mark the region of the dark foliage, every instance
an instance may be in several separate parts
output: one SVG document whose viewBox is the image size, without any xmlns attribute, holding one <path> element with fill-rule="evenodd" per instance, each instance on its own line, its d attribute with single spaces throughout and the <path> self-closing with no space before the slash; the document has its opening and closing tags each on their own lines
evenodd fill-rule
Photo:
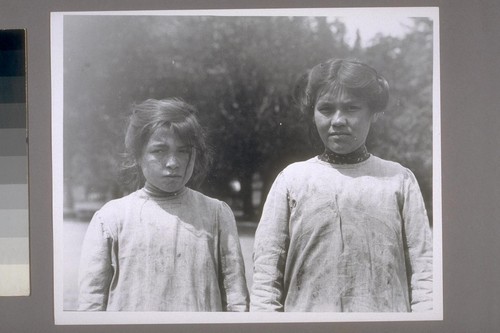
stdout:
<svg viewBox="0 0 500 333">
<path fill-rule="evenodd" d="M 430 212 L 432 192 L 432 21 L 416 20 L 405 38 L 378 36 L 371 46 L 362 48 L 360 36 L 352 48 L 345 41 L 345 25 L 340 21 L 329 21 L 324 18 L 290 17 L 205 17 L 121 16 L 70 16 L 65 19 L 64 62 L 64 158 L 66 206 L 73 206 L 75 189 L 80 188 L 86 194 L 94 193 L 105 200 L 131 192 L 118 177 L 125 124 L 131 104 L 149 98 L 180 97 L 199 108 L 201 121 L 207 129 L 215 155 L 215 162 L 202 189 L 207 194 L 224 199 L 234 196 L 228 184 L 232 180 L 239 180 L 242 187 L 238 196 L 245 214 L 250 219 L 256 212 L 252 199 L 252 184 L 256 174 L 263 180 L 263 197 L 277 173 L 287 164 L 310 157 L 319 152 L 310 146 L 305 124 L 290 97 L 297 77 L 316 63 L 332 57 L 354 57 L 371 65 L 387 78 L 391 86 L 391 103 L 384 115 L 373 128 L 368 140 L 369 149 L 380 157 L 397 161 L 415 171 Z"/>
</svg>

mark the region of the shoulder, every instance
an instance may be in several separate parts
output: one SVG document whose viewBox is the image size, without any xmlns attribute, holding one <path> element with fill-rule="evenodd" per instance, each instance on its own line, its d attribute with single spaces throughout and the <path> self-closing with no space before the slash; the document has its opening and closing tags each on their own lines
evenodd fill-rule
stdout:
<svg viewBox="0 0 500 333">
<path fill-rule="evenodd" d="M 118 231 L 126 216 L 132 200 L 139 200 L 136 191 L 124 197 L 112 200 L 106 203 L 98 210 L 94 214 L 90 223 L 89 228 L 104 233 L 106 238 L 113 238 L 117 235 Z"/>
<path fill-rule="evenodd" d="M 141 200 L 140 196 L 137 191 L 123 197 L 111 200 L 106 203 L 96 212 L 95 216 L 107 218 L 117 218 L 124 214 L 127 208 L 133 203 Z"/>
<path fill-rule="evenodd" d="M 196 207 L 202 207 L 211 210 L 221 210 L 228 211 L 226 210 L 232 211 L 229 207 L 225 202 L 215 198 L 213 198 L 193 189 L 188 189 L 188 195 L 190 196 L 189 201 Z"/>
<path fill-rule="evenodd" d="M 215 211 L 218 216 L 221 217 L 234 218 L 234 214 L 233 214 L 232 210 L 226 202 L 220 200 L 206 195 L 198 191 L 188 188 L 188 194 L 190 197 L 190 201 L 196 209 L 201 209 L 207 211 Z"/>
<path fill-rule="evenodd" d="M 370 169 L 369 173 L 377 177 L 382 177 L 388 179 L 397 179 L 401 183 L 404 188 L 411 188 L 419 186 L 416 177 L 412 171 L 408 168 L 404 166 L 397 162 L 393 161 L 385 160 L 375 156 L 370 157 L 370 163 L 368 166 Z"/>
<path fill-rule="evenodd" d="M 202 193 L 196 190 L 195 190 L 188 188 L 188 193 L 187 193 L 190 198 L 188 199 L 192 202 L 196 204 L 204 205 L 208 206 L 215 207 L 219 206 L 223 204 L 223 202 L 215 198 L 213 198 Z"/>
<path fill-rule="evenodd" d="M 290 178 L 303 177 L 308 175 L 308 174 L 316 172 L 323 167 L 317 157 L 314 157 L 304 161 L 295 162 L 291 164 L 284 168 L 280 175 L 282 175 L 286 178 Z"/>
<path fill-rule="evenodd" d="M 316 157 L 312 157 L 312 158 L 302 161 L 298 161 L 290 164 L 282 170 L 284 171 L 291 170 L 302 170 L 307 169 L 313 166 L 319 165 L 318 163 L 319 159 Z"/>
<path fill-rule="evenodd" d="M 370 163 L 367 164 L 368 167 L 376 169 L 383 173 L 394 174 L 399 174 L 407 176 L 414 174 L 411 171 L 411 170 L 397 162 L 383 159 L 379 157 L 372 155 L 369 160 Z"/>
<path fill-rule="evenodd" d="M 277 182 L 283 182 L 287 187 L 294 186 L 300 186 L 305 182 L 309 182 L 313 178 L 315 178 L 328 172 L 329 167 L 326 165 L 316 157 L 314 157 L 307 160 L 292 163 L 283 169 L 276 179 Z"/>
</svg>

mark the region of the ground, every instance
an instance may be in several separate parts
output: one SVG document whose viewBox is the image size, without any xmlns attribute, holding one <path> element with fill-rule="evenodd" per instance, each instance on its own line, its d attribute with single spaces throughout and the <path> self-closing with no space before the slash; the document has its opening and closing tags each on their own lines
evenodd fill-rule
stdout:
<svg viewBox="0 0 500 333">
<path fill-rule="evenodd" d="M 84 235 L 88 225 L 87 221 L 84 222 L 76 220 L 65 220 L 64 225 L 64 283 L 64 310 L 75 310 L 77 306 L 77 286 L 78 264 L 80 256 L 80 250 Z M 256 222 L 238 222 L 238 228 L 243 255 L 245 263 L 247 284 L 250 288 L 252 280 L 252 254 Z"/>
</svg>

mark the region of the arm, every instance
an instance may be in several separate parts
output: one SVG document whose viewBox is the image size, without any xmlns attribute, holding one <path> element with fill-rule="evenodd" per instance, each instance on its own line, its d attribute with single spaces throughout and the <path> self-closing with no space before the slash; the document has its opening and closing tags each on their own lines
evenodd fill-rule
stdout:
<svg viewBox="0 0 500 333">
<path fill-rule="evenodd" d="M 411 287 L 410 291 L 411 299 L 411 309 L 413 312 L 418 311 L 428 311 L 433 309 L 433 262 L 432 235 L 424 202 L 416 179 L 410 170 L 408 175 L 405 180 L 405 198 L 403 210 L 403 215 L 406 241 L 407 249 L 405 249 L 410 270 L 409 275 L 411 278 Z"/>
<path fill-rule="evenodd" d="M 79 274 L 79 311 L 106 311 L 110 285 L 113 274 L 113 269 L 111 263 L 111 252 L 112 240 L 98 212 L 97 212 L 90 223 L 83 243 Z"/>
<path fill-rule="evenodd" d="M 238 233 L 234 216 L 230 208 L 226 203 L 222 202 L 219 211 L 219 236 L 220 242 L 219 246 L 220 266 L 219 286 L 221 293 L 223 307 L 225 311 L 240 312 L 248 311 L 248 292 L 246 283 L 244 263 L 239 240 Z"/>
<path fill-rule="evenodd" d="M 289 233 L 288 224 L 290 215 L 288 201 L 288 193 L 285 183 L 283 174 L 280 174 L 275 181 L 269 193 L 264 206 L 262 216 L 255 236 L 254 251 L 254 269 L 253 282 L 251 296 L 251 311 L 284 311 L 284 304 L 286 296 L 286 292 L 284 289 L 284 279 L 285 263 L 287 255 L 289 243 Z"/>
</svg>

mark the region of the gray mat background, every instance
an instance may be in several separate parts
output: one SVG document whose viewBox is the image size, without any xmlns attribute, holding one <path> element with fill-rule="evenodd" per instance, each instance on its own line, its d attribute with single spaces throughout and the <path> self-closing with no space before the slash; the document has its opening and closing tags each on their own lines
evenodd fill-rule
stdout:
<svg viewBox="0 0 500 333">
<path fill-rule="evenodd" d="M 0 297 L 0 332 L 241 332 L 421 332 L 500 332 L 500 168 L 500 91 L 500 3 L 495 0 L 473 1 L 462 0 L 424 1 L 409 0 L 389 1 L 373 0 L 337 1 L 315 0 L 310 1 L 254 0 L 242 2 L 218 0 L 172 0 L 168 1 L 146 0 L 141 1 L 125 0 L 63 0 L 0 0 L 0 28 L 27 28 L 28 73 L 30 208 L 31 297 Z M 50 79 L 50 11 L 149 10 L 296 7 L 355 7 L 381 6 L 440 6 L 442 123 L 444 314 L 444 321 L 432 322 L 277 324 L 171 325 L 96 326 L 54 326 L 53 321 L 51 184 Z"/>
</svg>

